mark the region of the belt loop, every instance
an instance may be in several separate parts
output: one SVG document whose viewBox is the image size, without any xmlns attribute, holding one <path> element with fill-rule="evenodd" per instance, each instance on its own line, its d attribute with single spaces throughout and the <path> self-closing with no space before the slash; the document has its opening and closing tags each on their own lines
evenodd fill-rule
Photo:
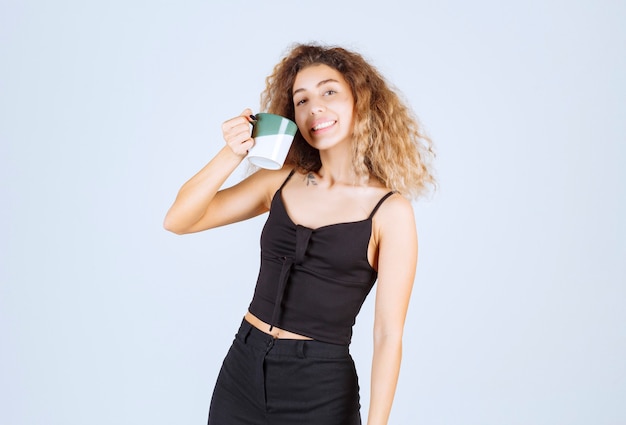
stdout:
<svg viewBox="0 0 626 425">
<path fill-rule="evenodd" d="M 247 340 L 252 330 L 252 326 L 248 321 L 244 319 L 244 328 L 245 330 L 243 336 L 242 334 L 242 339 L 244 344 L 247 343 Z"/>
<path fill-rule="evenodd" d="M 307 342 L 303 340 L 299 340 L 297 344 L 297 353 L 298 357 L 303 359 L 307 357 L 305 355 L 304 348 L 306 343 Z"/>
</svg>

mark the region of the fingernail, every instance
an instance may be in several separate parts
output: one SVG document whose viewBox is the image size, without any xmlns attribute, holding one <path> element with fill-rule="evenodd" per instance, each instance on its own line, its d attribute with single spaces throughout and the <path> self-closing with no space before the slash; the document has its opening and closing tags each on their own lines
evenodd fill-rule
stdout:
<svg viewBox="0 0 626 425">
<path fill-rule="evenodd" d="M 255 115 L 249 115 L 249 116 L 252 120 L 256 121 L 257 119 Z"/>
</svg>

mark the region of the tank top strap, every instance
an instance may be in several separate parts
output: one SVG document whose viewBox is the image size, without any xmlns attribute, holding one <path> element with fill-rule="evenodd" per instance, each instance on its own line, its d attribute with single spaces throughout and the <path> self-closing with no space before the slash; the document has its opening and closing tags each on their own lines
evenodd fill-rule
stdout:
<svg viewBox="0 0 626 425">
<path fill-rule="evenodd" d="M 293 175 L 295 173 L 295 169 L 296 168 L 292 169 L 287 177 L 281 185 L 278 190 L 278 191 L 282 191 L 283 188 Z"/>
<path fill-rule="evenodd" d="M 375 214 L 384 201 L 396 192 L 394 191 L 390 191 L 381 198 L 376 205 L 370 214 L 368 218 L 368 219 L 372 219 Z"/>
</svg>

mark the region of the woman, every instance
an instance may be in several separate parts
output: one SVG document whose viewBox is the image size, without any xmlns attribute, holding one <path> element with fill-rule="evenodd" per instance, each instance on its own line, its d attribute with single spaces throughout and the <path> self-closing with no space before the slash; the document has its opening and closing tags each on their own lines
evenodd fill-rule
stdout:
<svg viewBox="0 0 626 425">
<path fill-rule="evenodd" d="M 297 44 L 269 75 L 261 100 L 261 109 L 293 119 L 299 128 L 284 167 L 278 171 L 258 170 L 231 188 L 219 189 L 255 144 L 250 132 L 253 110 L 247 109 L 221 126 L 226 144 L 200 172 L 183 185 L 165 220 L 164 228 L 179 234 L 196 232 L 244 220 L 271 211 L 261 235 L 261 268 L 252 301 L 218 376 L 209 414 L 210 425 L 269 424 L 360 425 L 358 378 L 348 348 L 355 318 L 376 280 L 377 284 L 375 304 L 374 340 L 368 425 L 387 424 L 400 368 L 403 328 L 415 273 L 417 257 L 417 241 L 413 211 L 409 200 L 426 192 L 435 182 L 428 166 L 433 152 L 413 115 L 375 69 L 357 54 L 341 48 Z"/>
</svg>

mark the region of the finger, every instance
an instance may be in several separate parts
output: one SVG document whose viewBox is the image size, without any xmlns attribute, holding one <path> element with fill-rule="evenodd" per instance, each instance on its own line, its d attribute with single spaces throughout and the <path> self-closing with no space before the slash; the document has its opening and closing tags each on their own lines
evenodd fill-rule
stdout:
<svg viewBox="0 0 626 425">
<path fill-rule="evenodd" d="M 241 144 L 241 147 L 243 150 L 244 148 L 246 153 L 254 146 L 255 142 L 253 138 L 249 138 Z"/>
<path fill-rule="evenodd" d="M 224 135 L 226 139 L 238 139 L 243 140 L 249 138 L 251 135 L 251 131 L 249 125 L 245 124 L 243 125 L 239 125 L 235 127 L 226 131 Z"/>
<path fill-rule="evenodd" d="M 232 128 L 224 130 L 223 134 L 224 140 L 228 143 L 240 143 L 245 140 L 251 137 L 251 132 L 250 125 L 246 123 L 244 124 L 242 123 Z"/>
<path fill-rule="evenodd" d="M 254 145 L 254 141 L 251 137 L 247 139 L 242 141 L 241 142 L 229 144 L 230 147 L 233 152 L 238 155 L 242 156 L 246 156 L 250 148 L 251 149 Z"/>
<path fill-rule="evenodd" d="M 240 125 L 249 125 L 249 117 L 239 116 L 238 116 L 225 121 L 222 125 L 222 131 L 225 132 L 229 131 L 236 127 Z"/>
<path fill-rule="evenodd" d="M 245 108 L 241 113 L 241 114 L 222 123 L 222 131 L 226 132 L 240 125 L 247 124 L 252 124 L 255 122 L 255 118 L 253 112 L 250 108 Z"/>
</svg>

